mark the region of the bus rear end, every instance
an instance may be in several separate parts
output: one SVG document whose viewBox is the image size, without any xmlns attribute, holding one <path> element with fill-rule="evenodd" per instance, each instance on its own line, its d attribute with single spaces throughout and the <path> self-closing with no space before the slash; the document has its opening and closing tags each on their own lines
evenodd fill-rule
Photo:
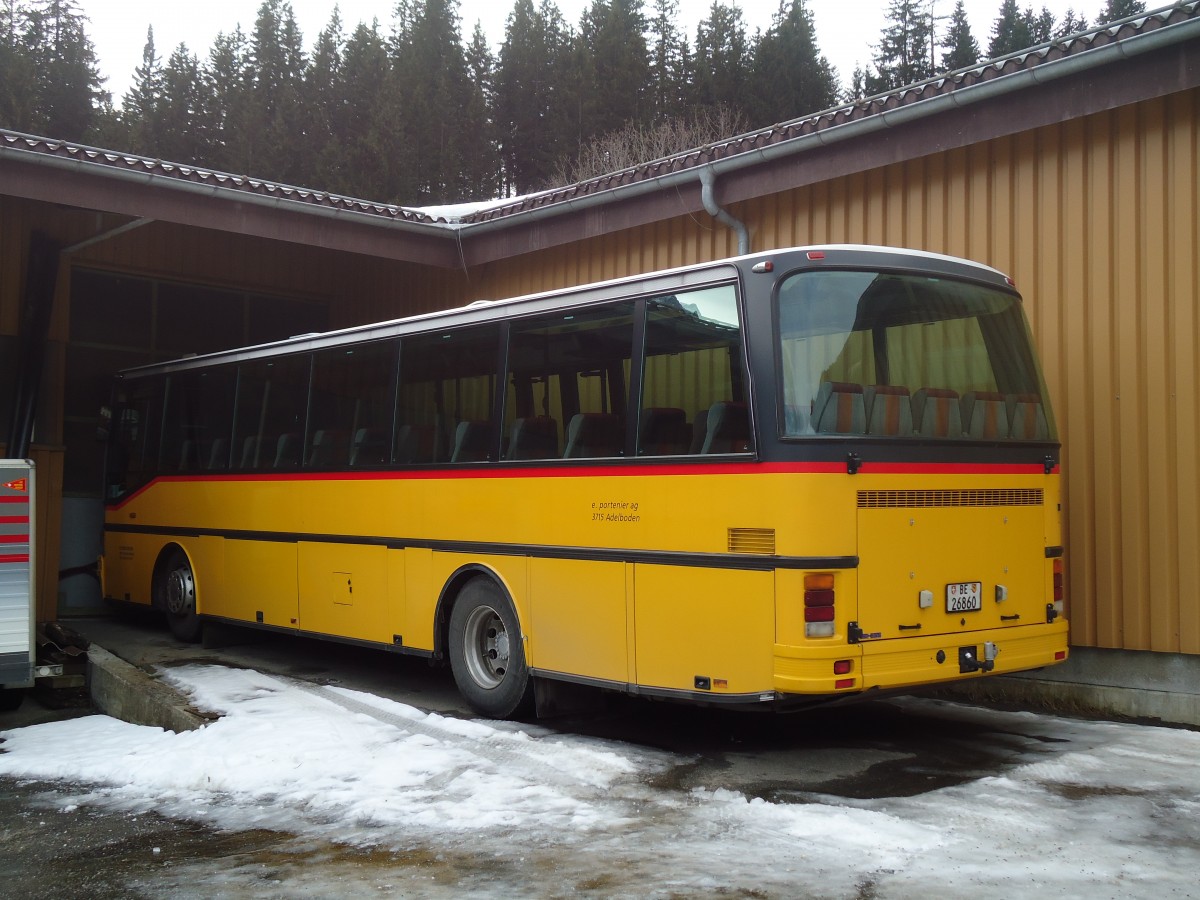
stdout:
<svg viewBox="0 0 1200 900">
<path fill-rule="evenodd" d="M 846 693 L 918 686 L 1049 666 L 1067 657 L 1067 623 L 1064 615 L 1059 448 L 1047 396 L 1019 296 L 1007 278 L 989 268 L 933 255 L 871 248 L 829 248 L 802 251 L 772 264 L 771 300 L 750 298 L 763 334 L 770 307 L 774 378 L 757 375 L 762 432 L 777 431 L 778 441 L 762 441 L 764 462 L 777 472 L 788 524 L 778 552 L 792 564 L 777 571 L 776 690 L 780 695 Z M 756 353 L 760 374 L 768 364 L 765 353 Z"/>
</svg>

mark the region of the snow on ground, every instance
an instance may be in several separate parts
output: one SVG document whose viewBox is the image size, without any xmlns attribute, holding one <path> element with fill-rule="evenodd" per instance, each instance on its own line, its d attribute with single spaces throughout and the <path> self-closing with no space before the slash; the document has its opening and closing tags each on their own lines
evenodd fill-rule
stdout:
<svg viewBox="0 0 1200 900">
<path fill-rule="evenodd" d="M 1038 893 L 1082 897 L 1200 897 L 1200 733 L 1144 726 L 1078 721 L 920 700 L 897 701 L 951 720 L 1024 735 L 1039 746 L 1002 773 L 914 796 L 865 800 L 797 793 L 794 803 L 770 802 L 724 788 L 683 790 L 664 787 L 662 775 L 692 759 L 632 745 L 556 733 L 536 726 L 447 718 L 366 694 L 223 667 L 191 666 L 165 671 L 164 677 L 222 718 L 197 731 L 177 734 L 94 716 L 1 732 L 0 776 L 69 784 L 59 801 L 65 809 L 81 803 L 198 821 L 226 830 L 269 829 L 358 847 L 427 848 L 458 860 L 441 893 L 565 895 L 581 884 L 603 896 L 665 896 L 748 891 L 773 896 L 924 898 L 929 895 L 1010 898 Z M 297 869 L 292 896 L 318 896 L 323 888 L 313 869 Z M 433 882 L 417 894 L 439 894 Z"/>
</svg>

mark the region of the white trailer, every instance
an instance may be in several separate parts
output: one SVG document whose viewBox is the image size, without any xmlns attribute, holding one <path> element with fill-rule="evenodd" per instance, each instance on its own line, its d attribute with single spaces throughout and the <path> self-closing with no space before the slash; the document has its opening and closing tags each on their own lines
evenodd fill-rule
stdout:
<svg viewBox="0 0 1200 900">
<path fill-rule="evenodd" d="M 33 461 L 25 459 L 0 459 L 0 710 L 14 710 L 20 705 L 26 689 L 34 684 L 34 678 L 61 672 L 61 666 L 37 666 L 35 620 L 36 603 L 35 584 L 36 560 L 35 482 Z"/>
</svg>

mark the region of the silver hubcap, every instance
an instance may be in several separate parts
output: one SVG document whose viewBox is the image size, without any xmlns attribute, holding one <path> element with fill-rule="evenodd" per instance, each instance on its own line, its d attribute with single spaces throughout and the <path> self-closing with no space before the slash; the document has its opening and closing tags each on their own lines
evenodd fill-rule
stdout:
<svg viewBox="0 0 1200 900">
<path fill-rule="evenodd" d="M 511 649 L 509 636 L 502 620 L 494 609 L 482 605 L 470 613 L 464 626 L 464 655 L 467 668 L 472 680 L 482 688 L 493 689 L 501 684 L 508 669 Z"/>
<path fill-rule="evenodd" d="M 186 567 L 181 567 L 170 572 L 167 579 L 166 602 L 168 611 L 173 615 L 186 615 L 192 613 L 195 608 L 195 600 L 194 581 L 190 569 Z"/>
</svg>

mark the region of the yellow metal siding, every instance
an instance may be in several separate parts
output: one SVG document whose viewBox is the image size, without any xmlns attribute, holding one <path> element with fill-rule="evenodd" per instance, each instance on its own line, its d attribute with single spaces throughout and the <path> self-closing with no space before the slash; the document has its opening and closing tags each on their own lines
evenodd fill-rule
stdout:
<svg viewBox="0 0 1200 900">
<path fill-rule="evenodd" d="M 1200 269 L 1196 268 L 1200 245 L 1200 91 L 1194 90 L 1112 111 L 728 206 L 750 228 L 754 250 L 821 242 L 889 243 L 980 260 L 1011 274 L 1024 294 L 1064 444 L 1067 587 L 1075 645 L 1200 654 L 1200 382 Z M 481 296 L 502 296 L 719 258 L 736 252 L 736 237 L 703 212 L 494 264 L 473 288 Z"/>
</svg>

